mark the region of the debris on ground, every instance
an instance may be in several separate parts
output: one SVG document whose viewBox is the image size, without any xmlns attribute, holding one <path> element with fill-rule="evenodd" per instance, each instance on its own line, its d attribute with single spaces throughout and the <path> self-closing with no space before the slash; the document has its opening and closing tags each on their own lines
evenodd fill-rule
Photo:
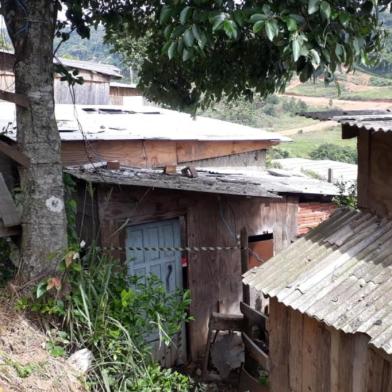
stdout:
<svg viewBox="0 0 392 392">
<path fill-rule="evenodd" d="M 22 392 L 26 391 L 43 392 L 80 392 L 85 391 L 78 374 L 73 367 L 68 364 L 64 358 L 54 358 L 47 350 L 49 338 L 21 313 L 15 310 L 15 303 L 4 290 L 0 290 L 0 392 Z"/>
</svg>

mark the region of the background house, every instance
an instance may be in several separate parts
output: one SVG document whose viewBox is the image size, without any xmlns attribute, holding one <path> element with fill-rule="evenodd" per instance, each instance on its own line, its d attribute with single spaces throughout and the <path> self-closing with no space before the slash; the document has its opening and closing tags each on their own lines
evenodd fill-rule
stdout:
<svg viewBox="0 0 392 392">
<path fill-rule="evenodd" d="M 392 208 L 391 174 L 392 118 L 390 112 L 352 112 L 314 113 L 309 115 L 315 118 L 336 120 L 342 123 L 343 138 L 358 137 L 359 170 L 358 175 L 358 201 L 361 211 L 341 209 L 328 220 L 263 265 L 245 274 L 244 283 L 257 290 L 270 298 L 270 312 L 268 326 L 271 391 L 392 391 L 392 349 L 391 286 L 392 260 L 391 256 L 392 238 L 392 225 L 390 219 Z"/>
<path fill-rule="evenodd" d="M 67 81 L 62 81 L 60 75 L 56 75 L 54 80 L 55 102 L 58 104 L 85 104 L 96 105 L 94 104 L 107 105 L 113 103 L 123 103 L 122 93 L 127 96 L 136 94 L 135 86 L 125 84 L 121 84 L 121 88 L 117 84 L 111 84 L 123 78 L 119 69 L 111 65 L 85 61 L 61 58 L 55 58 L 54 62 L 63 66 L 69 70 L 76 70 L 80 73 L 78 75 L 84 79 L 84 84 L 75 84 L 71 89 Z M 15 57 L 13 52 L 2 49 L 0 52 L 0 89 L 6 91 L 13 92 L 15 85 L 14 70 Z"/>
</svg>

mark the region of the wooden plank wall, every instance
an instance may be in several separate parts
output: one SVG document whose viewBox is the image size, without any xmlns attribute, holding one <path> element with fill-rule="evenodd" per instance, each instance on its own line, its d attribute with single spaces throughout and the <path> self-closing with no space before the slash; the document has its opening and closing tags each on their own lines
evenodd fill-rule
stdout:
<svg viewBox="0 0 392 392">
<path fill-rule="evenodd" d="M 78 84 L 74 85 L 72 89 L 70 87 L 67 82 L 63 82 L 58 78 L 56 78 L 54 83 L 55 91 L 55 102 L 61 104 L 71 104 L 106 105 L 110 104 L 109 88 L 110 78 L 111 77 L 86 71 L 79 70 L 79 76 L 84 77 L 84 83 L 80 85 Z M 73 89 L 74 97 L 72 95 L 72 91 Z"/>
<path fill-rule="evenodd" d="M 274 244 L 276 252 L 289 244 L 296 234 L 296 221 L 297 201 L 293 199 L 274 200 L 231 196 L 222 196 L 192 192 L 176 191 L 131 187 L 113 187 L 102 185 L 98 186 L 99 222 L 103 246 L 125 246 L 126 225 L 136 224 L 174 218 L 182 217 L 185 223 L 185 246 L 209 246 L 224 245 L 231 246 L 236 244 L 235 236 L 244 225 L 250 235 L 257 235 L 266 231 L 274 233 Z M 239 313 L 239 303 L 242 295 L 240 250 L 225 252 L 213 252 L 191 253 L 189 257 L 188 284 L 193 298 L 190 312 L 196 319 L 190 324 L 191 352 L 193 360 L 200 359 L 204 351 L 207 334 L 207 324 L 210 313 L 218 310 L 224 313 Z M 125 256 L 124 252 L 120 252 L 115 255 L 124 260 Z"/>
<path fill-rule="evenodd" d="M 392 157 L 392 132 L 380 132 L 372 133 L 369 138 L 369 133 L 367 130 L 368 136 L 361 131 L 359 139 L 360 154 L 359 163 L 359 198 L 360 206 L 378 214 L 382 216 L 392 216 Z"/>
<path fill-rule="evenodd" d="M 363 334 L 347 334 L 328 327 L 321 323 L 279 303 L 275 299 L 271 299 L 270 304 L 269 332 L 270 344 L 271 392 L 392 392 L 392 359 L 369 347 L 369 338 Z"/>
<path fill-rule="evenodd" d="M 62 143 L 62 158 L 64 165 L 75 165 L 89 163 L 91 161 L 114 160 L 119 160 L 122 165 L 143 168 L 160 167 L 169 166 L 211 158 L 227 156 L 233 154 L 238 154 L 266 149 L 270 147 L 272 143 L 268 141 L 240 142 L 227 141 L 211 142 L 202 142 L 192 141 L 182 142 L 158 140 L 115 140 L 111 141 L 93 141 L 86 143 L 83 141 L 70 141 Z"/>
</svg>

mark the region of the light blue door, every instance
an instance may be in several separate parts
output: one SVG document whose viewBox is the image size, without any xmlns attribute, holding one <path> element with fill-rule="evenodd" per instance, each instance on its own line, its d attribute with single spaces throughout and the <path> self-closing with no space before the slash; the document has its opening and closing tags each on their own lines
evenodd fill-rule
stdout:
<svg viewBox="0 0 392 392">
<path fill-rule="evenodd" d="M 156 247 L 163 248 L 181 247 L 181 242 L 180 227 L 179 220 L 169 220 L 133 226 L 128 227 L 126 244 L 127 250 L 128 270 L 130 275 L 137 275 L 142 277 L 154 274 L 160 278 L 167 292 L 173 292 L 178 289 L 183 289 L 181 258 L 181 252 L 174 250 L 134 250 L 128 249 L 133 247 L 144 248 Z M 185 361 L 186 350 L 185 339 L 185 327 L 183 330 L 174 340 L 173 346 L 169 348 L 155 347 L 155 357 L 165 366 L 172 366 Z M 156 336 L 150 341 L 157 340 Z"/>
</svg>

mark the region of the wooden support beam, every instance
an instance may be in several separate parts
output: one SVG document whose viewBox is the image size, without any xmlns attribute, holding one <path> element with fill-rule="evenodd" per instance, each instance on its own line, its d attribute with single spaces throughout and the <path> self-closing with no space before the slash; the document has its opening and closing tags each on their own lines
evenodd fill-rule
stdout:
<svg viewBox="0 0 392 392">
<path fill-rule="evenodd" d="M 29 107 L 29 101 L 27 97 L 23 95 L 10 92 L 2 90 L 0 90 L 0 99 L 3 100 L 10 102 L 22 107 L 27 108 Z"/>
<path fill-rule="evenodd" d="M 22 166 L 26 168 L 29 167 L 30 163 L 30 159 L 23 153 L 16 148 L 16 147 L 12 146 L 5 142 L 0 140 L 0 152 L 7 156 Z"/>
<path fill-rule="evenodd" d="M 249 337 L 246 333 L 242 333 L 242 336 L 245 347 L 245 350 L 249 353 L 250 357 L 256 361 L 263 369 L 269 371 L 270 366 L 269 365 L 269 356 L 254 343 Z"/>
<path fill-rule="evenodd" d="M 210 327 L 212 330 L 231 331 L 243 331 L 243 316 L 241 315 L 224 314 L 213 312 L 210 319 Z"/>
<path fill-rule="evenodd" d="M 8 227 L 4 227 L 1 223 L 0 226 L 0 238 L 4 238 L 12 236 L 20 235 L 21 233 L 21 228 L 20 226 Z"/>
<path fill-rule="evenodd" d="M 342 139 L 349 139 L 353 138 L 358 137 L 359 131 L 357 127 L 356 126 L 352 126 L 348 124 L 342 124 Z"/>
<path fill-rule="evenodd" d="M 249 267 L 248 240 L 248 236 L 246 228 L 242 228 L 240 235 L 241 257 L 241 273 L 242 275 L 246 273 L 248 271 Z M 243 284 L 243 302 L 249 305 L 250 303 L 250 289 L 248 285 Z"/>
</svg>

